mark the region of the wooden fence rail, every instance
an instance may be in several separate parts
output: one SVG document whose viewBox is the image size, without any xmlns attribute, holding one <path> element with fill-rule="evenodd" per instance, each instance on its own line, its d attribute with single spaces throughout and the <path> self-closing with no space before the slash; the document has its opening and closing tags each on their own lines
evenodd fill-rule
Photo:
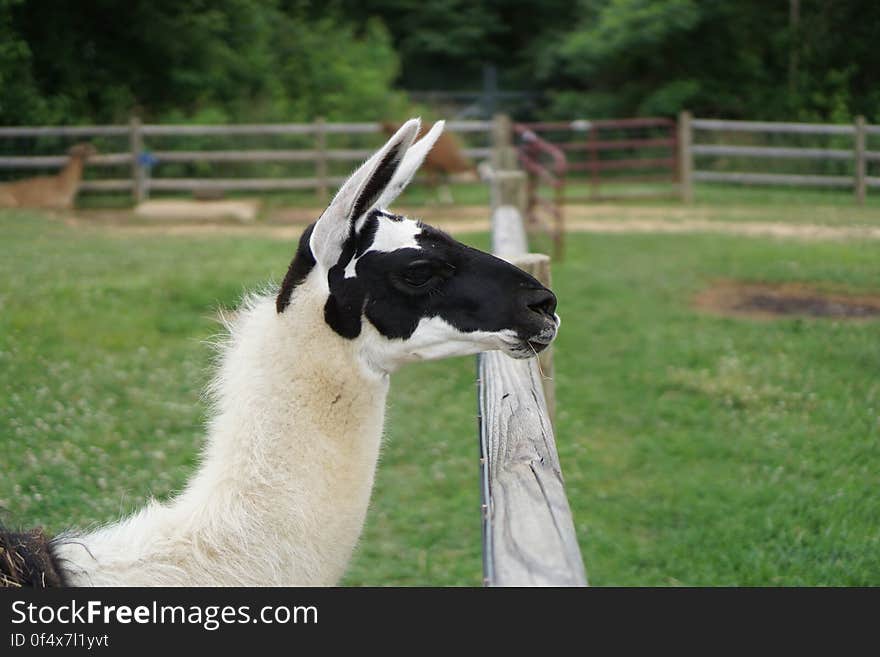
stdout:
<svg viewBox="0 0 880 657">
<path fill-rule="evenodd" d="M 328 170 L 328 162 L 361 162 L 374 151 L 367 148 L 327 148 L 327 136 L 379 134 L 382 128 L 380 123 L 327 123 L 320 119 L 312 123 L 229 125 L 170 125 L 142 124 L 136 117 L 128 125 L 0 127 L 0 144 L 5 139 L 58 137 L 84 139 L 100 137 L 127 137 L 126 152 L 101 153 L 88 160 L 88 167 L 128 169 L 124 177 L 83 181 L 81 190 L 100 192 L 130 191 L 137 203 L 154 191 L 246 190 L 260 191 L 302 189 L 315 189 L 324 197 L 330 187 L 339 184 L 345 176 L 332 176 Z M 314 175 L 302 177 L 254 178 L 177 178 L 156 176 L 166 163 L 313 163 Z M 176 137 L 257 137 L 298 135 L 312 138 L 312 146 L 300 149 L 238 149 L 234 150 L 150 149 L 151 140 L 162 138 L 164 144 Z M 0 156 L 0 169 L 42 169 L 62 167 L 67 160 L 65 155 L 33 156 L 29 155 Z M 452 121 L 447 123 L 447 131 L 491 135 L 492 123 L 487 121 Z M 463 148 L 463 154 L 472 159 L 487 158 L 492 154 L 492 147 Z"/>
<path fill-rule="evenodd" d="M 564 487 L 554 436 L 552 419 L 553 397 L 551 352 L 548 348 L 539 359 L 515 360 L 497 351 L 482 353 L 478 359 L 478 392 L 480 443 L 480 467 L 482 508 L 484 583 L 489 586 L 586 586 L 587 580 Z M 549 285 L 549 257 L 539 254 L 529 254 L 523 219 L 523 209 L 525 174 L 502 170 L 493 177 L 492 237 L 494 253 L 522 267 Z"/>
<path fill-rule="evenodd" d="M 880 162 L 880 151 L 868 150 L 868 136 L 880 134 L 880 126 L 866 124 L 864 117 L 856 117 L 854 124 L 825 124 L 704 119 L 692 118 L 685 112 L 679 117 L 680 143 L 684 144 L 680 165 L 680 176 L 682 187 L 682 198 L 686 201 L 693 199 L 692 185 L 694 181 L 739 183 L 743 184 L 851 188 L 858 203 L 863 205 L 868 189 L 880 186 L 880 177 L 869 175 L 869 163 Z M 696 157 L 731 157 L 765 159 L 852 162 L 852 175 L 841 175 L 802 173 L 767 173 L 700 168 L 694 167 L 694 159 Z M 760 146 L 716 143 L 709 144 L 697 143 L 695 136 L 696 132 L 709 133 L 747 133 L 768 135 L 832 136 L 852 139 L 852 148 Z"/>
</svg>

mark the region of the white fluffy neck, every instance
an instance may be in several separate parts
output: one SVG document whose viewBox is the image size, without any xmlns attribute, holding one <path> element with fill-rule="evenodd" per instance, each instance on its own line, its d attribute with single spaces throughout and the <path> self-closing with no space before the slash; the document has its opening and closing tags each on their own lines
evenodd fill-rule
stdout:
<svg viewBox="0 0 880 657">
<path fill-rule="evenodd" d="M 153 502 L 134 516 L 63 544 L 59 551 L 74 585 L 331 585 L 340 579 L 363 527 L 380 447 L 388 379 L 360 368 L 356 342 L 338 337 L 322 320 L 326 289 L 315 274 L 295 290 L 290 307 L 277 315 L 272 297 L 253 298 L 233 322 L 217 376 L 210 390 L 216 403 L 200 467 L 181 494 L 167 503 Z"/>
</svg>

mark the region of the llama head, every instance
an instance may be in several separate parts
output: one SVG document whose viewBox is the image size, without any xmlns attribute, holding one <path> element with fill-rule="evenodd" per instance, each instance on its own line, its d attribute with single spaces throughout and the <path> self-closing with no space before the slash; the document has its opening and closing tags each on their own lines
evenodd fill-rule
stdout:
<svg viewBox="0 0 880 657">
<path fill-rule="evenodd" d="M 78 158 L 84 160 L 97 154 L 97 150 L 91 143 L 79 143 L 72 146 L 68 149 L 68 155 L 73 158 Z"/>
<path fill-rule="evenodd" d="M 289 307 L 297 286 L 315 276 L 325 288 L 324 322 L 343 338 L 362 341 L 362 352 L 373 367 L 388 372 L 405 362 L 476 353 L 497 348 L 516 358 L 527 358 L 544 349 L 555 337 L 559 321 L 554 294 L 532 276 L 504 260 L 465 245 L 437 229 L 386 210 L 410 181 L 444 128 L 440 121 L 416 143 L 420 122 L 414 118 L 403 125 L 375 155 L 362 165 L 344 184 L 318 220 L 305 231 L 276 301 L 277 312 L 282 315 Z"/>
</svg>

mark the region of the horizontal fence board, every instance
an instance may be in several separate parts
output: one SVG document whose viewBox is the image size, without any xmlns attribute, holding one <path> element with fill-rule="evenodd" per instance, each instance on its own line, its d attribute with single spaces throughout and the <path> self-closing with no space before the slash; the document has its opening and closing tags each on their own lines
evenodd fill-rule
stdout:
<svg viewBox="0 0 880 657">
<path fill-rule="evenodd" d="M 561 143 L 553 143 L 559 148 L 566 151 L 618 150 L 623 149 L 655 148 L 666 147 L 672 147 L 676 145 L 676 140 L 673 138 L 656 138 L 652 139 L 632 139 L 610 140 L 584 141 Z"/>
<path fill-rule="evenodd" d="M 800 186 L 846 187 L 854 184 L 853 176 L 833 176 L 811 175 L 781 174 L 762 174 L 739 172 L 727 172 L 693 171 L 693 180 L 707 182 L 729 182 L 774 185 L 774 184 Z"/>
<path fill-rule="evenodd" d="M 316 178 L 302 178 L 290 179 L 286 178 L 268 179 L 186 179 L 164 178 L 151 178 L 146 183 L 150 190 L 179 191 L 214 190 L 250 190 L 257 191 L 311 189 L 320 187 L 321 181 Z M 325 182 L 331 185 L 341 184 L 346 177 L 329 177 Z"/>
<path fill-rule="evenodd" d="M 675 159 L 671 158 L 661 158 L 657 159 L 636 159 L 604 160 L 586 161 L 571 163 L 568 164 L 568 169 L 574 171 L 595 171 L 599 172 L 606 171 L 642 169 L 671 168 L 675 163 Z"/>
<path fill-rule="evenodd" d="M 880 187 L 880 177 L 866 177 L 865 179 L 867 187 Z"/>
<path fill-rule="evenodd" d="M 319 131 L 328 134 L 367 134 L 382 132 L 381 124 L 362 122 L 360 123 L 325 123 L 320 128 L 318 124 L 306 123 L 274 124 L 205 125 L 175 125 L 147 124 L 142 127 L 142 132 L 145 136 L 200 135 L 227 135 L 231 136 L 258 135 L 313 135 Z M 483 121 L 457 121 L 447 123 L 447 128 L 453 132 L 484 132 L 490 129 L 491 123 Z M 125 127 L 122 134 L 126 134 L 129 128 Z"/>
<path fill-rule="evenodd" d="M 854 125 L 839 124 L 835 125 L 827 124 L 745 121 L 706 119 L 695 119 L 690 120 L 693 129 L 712 131 L 747 132 L 791 133 L 800 134 L 826 134 L 853 135 L 855 131 Z"/>
<path fill-rule="evenodd" d="M 31 137 L 46 136 L 69 137 L 102 136 L 111 136 L 128 135 L 130 131 L 130 126 L 108 125 L 101 126 L 31 126 L 9 127 L 0 127 L 0 137 Z"/>
<path fill-rule="evenodd" d="M 880 161 L 880 151 L 865 151 L 865 159 L 868 161 Z"/>
<path fill-rule="evenodd" d="M 313 150 L 282 150 L 250 150 L 234 151 L 230 150 L 218 151 L 154 151 L 150 153 L 159 163 L 166 162 L 274 162 L 297 161 L 313 161 L 317 158 L 318 152 Z"/>
<path fill-rule="evenodd" d="M 846 149 L 802 148 L 774 147 L 730 146 L 722 145 L 692 145 L 691 152 L 696 155 L 719 155 L 753 157 L 760 158 L 816 159 L 852 160 L 854 156 L 854 151 Z"/>
<path fill-rule="evenodd" d="M 591 128 L 602 129 L 617 129 L 663 127 L 672 127 L 676 125 L 674 120 L 662 117 L 646 117 L 642 118 L 616 119 L 604 119 L 590 120 L 582 119 L 564 122 L 560 121 L 546 122 L 530 122 L 520 124 L 527 128 L 536 131 L 561 130 L 570 130 L 578 132 L 585 132 Z"/>
<path fill-rule="evenodd" d="M 489 132 L 492 128 L 492 121 L 482 121 L 474 120 L 470 121 L 464 120 L 447 121 L 445 129 L 454 132 Z"/>
<path fill-rule="evenodd" d="M 62 167 L 68 162 L 69 158 L 63 154 L 58 156 L 0 156 L 0 168 L 19 169 L 58 168 Z M 127 153 L 119 153 L 117 154 L 102 154 L 89 157 L 87 161 L 87 166 L 118 166 L 131 164 L 131 155 Z"/>
<path fill-rule="evenodd" d="M 80 191 L 130 191 L 133 186 L 133 180 L 95 180 L 93 181 L 83 181 L 79 186 Z"/>
<path fill-rule="evenodd" d="M 144 124 L 141 129 L 141 133 L 145 136 L 174 136 L 178 135 L 193 136 L 219 135 L 223 136 L 250 135 L 275 135 L 292 134 L 305 135 L 315 134 L 315 124 L 250 124 L 228 125 L 178 125 Z"/>
</svg>

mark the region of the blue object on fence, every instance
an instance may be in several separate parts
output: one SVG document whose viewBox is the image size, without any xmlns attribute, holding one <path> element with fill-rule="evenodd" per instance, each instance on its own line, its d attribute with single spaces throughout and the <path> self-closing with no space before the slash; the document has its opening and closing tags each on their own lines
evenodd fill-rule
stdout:
<svg viewBox="0 0 880 657">
<path fill-rule="evenodd" d="M 147 151 L 143 151 L 137 155 L 137 161 L 139 165 L 149 169 L 159 163 L 159 160 L 151 152 Z"/>
</svg>

